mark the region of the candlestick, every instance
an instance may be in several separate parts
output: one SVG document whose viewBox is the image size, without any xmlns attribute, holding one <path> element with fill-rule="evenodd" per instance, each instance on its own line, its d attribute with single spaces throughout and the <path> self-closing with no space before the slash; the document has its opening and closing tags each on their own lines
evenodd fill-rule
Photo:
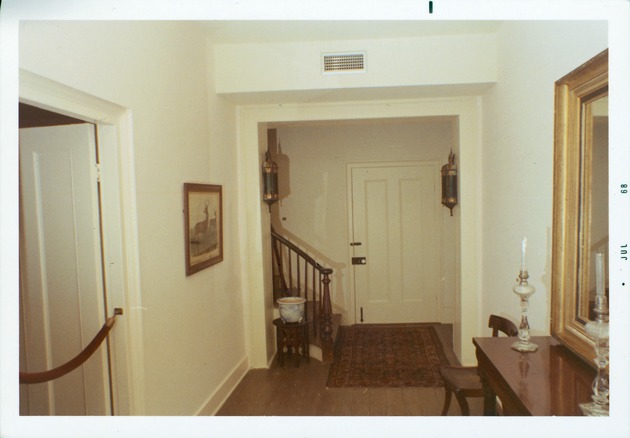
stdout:
<svg viewBox="0 0 630 438">
<path fill-rule="evenodd" d="M 596 294 L 602 296 L 600 295 L 604 295 L 605 284 L 604 267 L 604 255 L 600 253 L 595 254 L 596 270 Z"/>
<path fill-rule="evenodd" d="M 603 254 L 596 254 L 596 268 L 597 294 L 595 298 L 595 307 L 594 311 L 596 315 L 595 321 L 588 321 L 585 326 L 586 333 L 594 339 L 594 344 L 595 356 L 594 361 L 597 367 L 597 374 L 592 386 L 593 391 L 592 402 L 580 404 L 580 407 L 585 416 L 609 416 L 609 376 L 608 372 L 609 360 L 609 324 L 607 299 L 603 291 L 604 287 L 604 265 Z"/>
<path fill-rule="evenodd" d="M 518 283 L 514 285 L 513 290 L 520 298 L 521 306 L 521 320 L 518 331 L 518 335 L 519 341 L 512 343 L 511 348 L 520 352 L 536 352 L 539 346 L 529 341 L 530 337 L 530 330 L 528 322 L 528 313 L 529 297 L 535 292 L 535 288 L 527 283 L 527 279 L 529 276 L 526 268 L 522 267 L 517 279 Z"/>
</svg>

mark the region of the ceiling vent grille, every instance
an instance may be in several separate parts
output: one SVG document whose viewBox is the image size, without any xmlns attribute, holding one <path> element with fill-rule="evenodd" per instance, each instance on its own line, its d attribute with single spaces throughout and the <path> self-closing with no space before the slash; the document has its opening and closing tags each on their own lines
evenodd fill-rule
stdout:
<svg viewBox="0 0 630 438">
<path fill-rule="evenodd" d="M 323 74 L 329 74 L 356 73 L 366 72 L 365 52 L 357 52 L 355 53 L 322 54 Z"/>
</svg>

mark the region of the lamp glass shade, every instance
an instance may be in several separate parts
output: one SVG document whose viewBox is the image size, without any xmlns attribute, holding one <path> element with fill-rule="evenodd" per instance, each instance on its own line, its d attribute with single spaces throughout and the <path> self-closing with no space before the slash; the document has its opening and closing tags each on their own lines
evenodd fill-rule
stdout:
<svg viewBox="0 0 630 438">
<path fill-rule="evenodd" d="M 446 205 L 448 204 L 452 204 L 456 205 L 458 196 L 457 191 L 457 174 L 448 174 L 442 176 L 442 203 Z"/>
<path fill-rule="evenodd" d="M 454 154 L 452 152 L 449 156 L 449 162 L 441 167 L 442 191 L 442 204 L 450 209 L 451 215 L 452 217 L 452 209 L 457 205 L 458 201 L 457 178 L 457 169 L 454 162 L 455 158 Z"/>
<path fill-rule="evenodd" d="M 266 202 L 272 201 L 273 202 L 277 201 L 279 197 L 278 190 L 278 174 L 269 172 L 270 173 L 264 173 L 263 178 L 263 184 L 264 188 L 263 195 L 263 200 Z"/>
<path fill-rule="evenodd" d="M 269 204 L 269 206 L 275 202 L 277 202 L 279 198 L 278 183 L 278 167 L 276 163 L 271 160 L 270 152 L 267 152 L 263 166 L 263 201 Z"/>
</svg>

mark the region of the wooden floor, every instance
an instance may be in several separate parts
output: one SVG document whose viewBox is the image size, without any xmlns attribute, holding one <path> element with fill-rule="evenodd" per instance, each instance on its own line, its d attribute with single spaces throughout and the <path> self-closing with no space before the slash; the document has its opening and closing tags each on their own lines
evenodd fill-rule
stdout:
<svg viewBox="0 0 630 438">
<path fill-rule="evenodd" d="M 444 388 L 327 388 L 326 383 L 330 366 L 312 358 L 309 363 L 302 361 L 298 369 L 292 361 L 279 368 L 275 360 L 272 368 L 250 370 L 216 414 L 220 416 L 437 416 L 441 414 L 444 398 Z M 457 363 L 451 344 L 452 327 L 448 325 L 440 325 L 437 330 L 447 355 L 452 364 Z M 481 399 L 469 399 L 471 415 L 481 415 L 483 407 Z M 461 415 L 454 396 L 448 415 Z"/>
</svg>

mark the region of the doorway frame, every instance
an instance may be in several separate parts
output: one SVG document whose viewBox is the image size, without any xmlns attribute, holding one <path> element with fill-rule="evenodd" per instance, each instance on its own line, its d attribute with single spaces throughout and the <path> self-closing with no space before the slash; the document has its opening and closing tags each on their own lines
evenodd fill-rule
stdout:
<svg viewBox="0 0 630 438">
<path fill-rule="evenodd" d="M 266 147 L 266 129 L 269 124 L 289 122 L 381 119 L 403 117 L 452 116 L 458 118 L 460 202 L 455 214 L 459 215 L 460 225 L 457 231 L 458 253 L 456 258 L 457 270 L 453 332 L 454 351 L 463 365 L 472 365 L 476 363 L 474 348 L 469 338 L 482 335 L 481 300 L 481 213 L 481 123 L 480 96 L 468 97 L 380 101 L 239 106 L 237 110 L 239 137 L 238 147 L 239 177 L 239 207 L 242 212 L 240 225 L 242 254 L 248 254 L 247 264 L 243 266 L 246 346 L 251 367 L 268 367 L 274 352 L 274 340 L 271 322 L 273 318 L 272 297 L 272 280 L 269 272 L 271 248 L 270 237 L 270 219 L 260 198 L 262 191 L 259 174 Z"/>
<path fill-rule="evenodd" d="M 101 147 L 101 158 L 107 165 L 101 162 L 102 178 L 110 178 L 111 190 L 104 188 L 103 203 L 103 231 L 105 238 L 103 245 L 106 252 L 117 253 L 120 263 L 108 267 L 119 288 L 108 288 L 108 315 L 112 315 L 115 307 L 123 308 L 125 314 L 118 318 L 115 331 L 114 358 L 111 364 L 114 393 L 114 415 L 142 415 L 144 411 L 144 360 L 143 356 L 141 298 L 137 211 L 131 110 L 116 104 L 72 88 L 26 70 L 19 69 L 19 101 L 37 107 L 93 123 L 102 134 L 98 137 L 116 146 L 115 150 Z"/>
</svg>

